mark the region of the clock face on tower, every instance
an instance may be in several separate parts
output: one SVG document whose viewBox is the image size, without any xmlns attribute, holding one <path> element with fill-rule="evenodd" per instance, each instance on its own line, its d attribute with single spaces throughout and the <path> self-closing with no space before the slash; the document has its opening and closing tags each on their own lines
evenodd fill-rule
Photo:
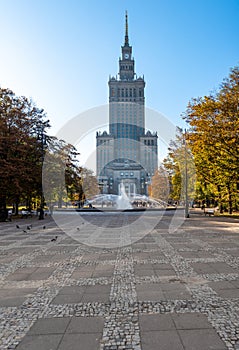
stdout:
<svg viewBox="0 0 239 350">
<path fill-rule="evenodd" d="M 128 59 L 129 58 L 129 54 L 127 53 L 125 53 L 124 56 L 125 59 Z"/>
</svg>

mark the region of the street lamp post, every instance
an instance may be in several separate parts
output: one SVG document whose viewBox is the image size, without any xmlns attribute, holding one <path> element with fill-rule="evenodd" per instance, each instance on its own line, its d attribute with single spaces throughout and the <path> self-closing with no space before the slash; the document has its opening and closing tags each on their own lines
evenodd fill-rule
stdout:
<svg viewBox="0 0 239 350">
<path fill-rule="evenodd" d="M 104 194 L 103 193 L 104 182 L 103 181 L 99 181 L 98 184 L 100 192 L 100 194 Z"/>
<path fill-rule="evenodd" d="M 44 155 L 46 143 L 46 134 L 44 133 L 44 129 L 49 126 L 49 120 L 45 121 L 47 122 L 39 122 L 39 123 L 36 128 L 37 134 L 38 139 L 40 143 L 41 159 L 41 168 L 43 168 L 44 159 Z M 43 220 L 44 218 L 44 203 L 43 186 L 41 182 L 41 186 L 40 205 L 39 220 Z"/>
<path fill-rule="evenodd" d="M 185 128 L 184 139 L 184 143 L 185 161 L 185 218 L 189 218 L 189 210 L 188 193 L 188 170 L 187 153 L 187 147 L 186 134 L 186 130 Z"/>
</svg>

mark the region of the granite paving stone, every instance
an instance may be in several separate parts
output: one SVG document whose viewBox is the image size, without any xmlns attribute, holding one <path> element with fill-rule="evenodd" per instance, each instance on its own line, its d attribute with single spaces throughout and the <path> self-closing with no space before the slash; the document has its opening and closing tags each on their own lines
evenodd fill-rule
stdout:
<svg viewBox="0 0 239 350">
<path fill-rule="evenodd" d="M 161 276 L 175 276 L 176 274 L 176 272 L 172 269 L 167 269 L 169 270 L 163 269 L 154 269 L 154 273 L 155 275 L 160 277 Z"/>
<path fill-rule="evenodd" d="M 22 305 L 25 300 L 36 291 L 36 288 L 19 288 L 15 289 L 11 288 L 1 288 L 0 293 L 0 307 L 8 307 L 12 306 L 13 307 Z"/>
<path fill-rule="evenodd" d="M 73 286 L 66 286 L 62 288 L 61 288 L 58 293 L 57 295 L 52 301 L 53 304 L 63 304 L 76 303 L 80 303 L 82 299 L 84 292 L 85 294 L 85 288 L 87 287 L 81 286 L 83 287 Z"/>
<path fill-rule="evenodd" d="M 54 304 L 62 305 L 63 304 L 76 304 L 81 302 L 83 297 L 83 294 L 77 294 L 75 295 L 67 294 L 65 295 L 58 295 L 53 299 L 51 303 Z"/>
<path fill-rule="evenodd" d="M 234 279 L 236 280 L 232 280 L 231 283 L 233 286 L 239 289 L 239 279 Z"/>
<path fill-rule="evenodd" d="M 95 350 L 99 349 L 100 343 L 100 342 L 102 335 L 101 333 L 87 333 L 89 334 L 82 333 L 68 334 L 68 333 L 64 335 L 62 340 L 57 350 Z"/>
<path fill-rule="evenodd" d="M 206 316 L 202 314 L 198 313 L 193 313 L 175 314 L 175 313 L 171 316 L 174 322 L 177 329 L 213 329 L 212 325 L 209 322 Z"/>
<path fill-rule="evenodd" d="M 227 349 L 227 348 L 218 335 L 216 334 L 215 330 L 205 329 L 195 329 L 191 330 L 178 330 L 178 332 L 182 341 L 185 350 L 223 350 Z"/>
<path fill-rule="evenodd" d="M 108 277 L 112 276 L 112 274 L 114 270 L 114 266 L 108 266 L 102 265 L 104 266 L 97 266 L 93 272 L 92 277 L 104 277 L 102 276 Z"/>
<path fill-rule="evenodd" d="M 163 290 L 149 290 L 145 289 L 143 292 L 142 290 L 137 292 L 138 300 L 141 301 L 152 301 L 165 300 L 165 294 L 161 291 Z"/>
<path fill-rule="evenodd" d="M 227 298 L 231 299 L 235 298 L 239 298 L 239 289 L 235 288 L 231 288 L 233 289 L 222 289 L 218 290 L 217 295 L 218 293 L 218 296 L 224 299 L 228 299 Z"/>
<path fill-rule="evenodd" d="M 180 290 L 174 289 L 176 290 L 164 291 L 163 293 L 166 300 L 180 300 L 191 299 L 191 295 L 188 291 L 182 290 L 184 291 Z"/>
<path fill-rule="evenodd" d="M 0 241 L 0 246 L 7 246 L 11 245 L 11 242 L 8 242 Z"/>
<path fill-rule="evenodd" d="M 217 292 L 221 290 L 229 289 L 233 289 L 236 288 L 233 281 L 218 281 L 216 282 L 212 282 L 208 283 L 209 287 L 210 287 Z"/>
<path fill-rule="evenodd" d="M 154 331 L 142 332 L 141 334 L 142 350 L 167 350 L 171 349 L 176 350 L 184 350 L 180 337 L 177 331 L 173 330 L 169 329 L 171 330 L 159 331 Z"/>
<path fill-rule="evenodd" d="M 90 213 L 70 215 L 73 230 L 79 224 L 82 241 L 76 241 L 76 236 L 69 236 L 59 228 L 49 215 L 42 224 L 34 217 L 27 220 L 33 227 L 30 234 L 24 234 L 16 229 L 16 224 L 23 225 L 23 221 L 14 218 L 13 222 L 0 223 L 1 232 L 0 243 L 0 350 L 16 349 L 21 350 L 79 350 L 169 350 L 208 350 L 239 349 L 239 220 L 227 218 L 209 217 L 193 214 L 174 231 L 173 212 L 166 211 L 155 226 L 144 237 L 131 243 L 131 239 L 135 239 L 135 234 L 131 234 L 128 224 L 136 225 L 140 213 L 135 212 L 107 213 Z M 144 225 L 157 217 L 158 211 L 144 213 Z M 101 228 L 96 239 L 90 225 Z M 111 249 L 103 244 L 118 242 L 118 247 Z M 105 227 L 113 231 L 103 235 Z M 50 240 L 57 234 L 58 238 L 55 243 Z M 75 223 L 80 217 L 84 224 Z"/>
<path fill-rule="evenodd" d="M 104 322 L 104 318 L 95 316 L 96 317 L 72 317 L 69 324 L 67 328 L 67 333 L 102 333 L 103 331 Z"/>
<path fill-rule="evenodd" d="M 235 250 L 232 250 L 228 251 L 228 255 L 229 254 L 234 257 L 239 257 L 239 249 Z"/>
<path fill-rule="evenodd" d="M 67 327 L 69 324 L 71 320 L 71 318 L 39 318 L 30 329 L 28 333 L 28 335 L 38 335 L 57 334 L 61 334 L 66 332 Z"/>
<path fill-rule="evenodd" d="M 217 270 L 214 268 L 217 266 L 214 266 L 211 264 L 201 262 L 199 263 L 193 263 L 191 264 L 195 272 L 199 273 L 200 274 L 210 274 L 217 273 Z"/>
<path fill-rule="evenodd" d="M 37 350 L 58 350 L 60 342 L 61 342 L 62 336 L 61 334 L 50 334 L 46 335 L 29 335 L 25 336 L 21 342 L 16 348 L 18 350 L 28 350 L 32 349 Z"/>
<path fill-rule="evenodd" d="M 135 272 L 136 276 L 151 276 L 155 275 L 155 273 L 153 269 L 148 269 L 140 268 L 142 269 L 137 269 Z"/>
<path fill-rule="evenodd" d="M 99 302 L 108 303 L 109 301 L 109 294 L 103 294 L 103 293 L 99 295 L 97 294 L 84 294 L 82 297 L 81 302 L 86 303 L 92 303 Z"/>
<path fill-rule="evenodd" d="M 84 294 L 88 295 L 90 294 L 94 294 L 98 295 L 103 294 L 109 294 L 110 292 L 111 286 L 109 285 L 96 285 L 92 286 L 86 286 Z"/>
<path fill-rule="evenodd" d="M 74 272 L 73 272 L 71 277 L 73 278 L 71 279 L 87 278 L 92 277 L 93 273 L 95 269 L 95 267 L 93 266 L 81 266 L 83 267 L 75 268 Z"/>
<path fill-rule="evenodd" d="M 171 330 L 175 330 L 175 326 L 171 314 L 151 314 L 147 315 L 140 315 L 139 317 L 139 321 L 141 332 L 156 331 Z"/>
<path fill-rule="evenodd" d="M 69 295 L 84 294 L 85 290 L 86 287 L 84 286 L 64 286 L 60 288 L 59 287 L 58 295 Z"/>
</svg>

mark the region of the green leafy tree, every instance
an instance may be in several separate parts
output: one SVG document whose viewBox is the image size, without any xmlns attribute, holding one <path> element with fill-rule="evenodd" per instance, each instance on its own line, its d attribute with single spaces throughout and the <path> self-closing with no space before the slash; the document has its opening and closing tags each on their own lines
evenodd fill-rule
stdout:
<svg viewBox="0 0 239 350">
<path fill-rule="evenodd" d="M 65 142 L 64 140 L 59 140 L 56 138 L 51 138 L 47 150 L 44 161 L 43 176 L 43 183 L 44 195 L 47 202 L 50 207 L 53 203 L 57 202 L 60 209 L 63 204 L 63 200 L 67 203 L 68 201 L 72 201 L 76 200 L 77 195 L 79 199 L 79 195 L 82 191 L 81 174 L 82 168 L 78 164 L 77 156 L 79 154 L 74 146 Z"/>
<path fill-rule="evenodd" d="M 85 197 L 86 198 L 90 198 L 100 193 L 97 179 L 92 170 L 85 168 L 83 168 L 82 171 L 82 182 L 83 190 Z"/>
<path fill-rule="evenodd" d="M 198 176 L 203 184 L 209 184 L 213 190 L 213 198 L 217 199 L 222 210 L 226 203 L 229 213 L 232 213 L 233 208 L 237 208 L 238 204 L 239 172 L 239 97 L 239 68 L 236 67 L 232 69 L 228 78 L 224 80 L 218 92 L 202 98 L 192 99 L 189 104 L 184 117 L 190 126 L 189 140 L 194 158 Z"/>
<path fill-rule="evenodd" d="M 151 196 L 156 199 L 161 200 L 165 202 L 168 202 L 169 194 L 169 185 L 168 174 L 166 170 L 165 170 L 163 166 L 160 166 L 159 169 L 156 170 L 153 177 L 152 176 L 151 191 Z"/>
<path fill-rule="evenodd" d="M 41 171 L 42 161 L 41 163 L 42 150 L 36 132 L 36 125 L 42 125 L 44 130 L 49 126 L 45 121 L 45 116 L 44 111 L 39 109 L 30 101 L 25 96 L 17 97 L 10 89 L 0 89 L 0 180 L 0 208 L 2 213 L 6 213 L 7 203 L 15 203 L 17 211 L 18 209 L 18 204 L 22 201 L 30 200 L 33 194 L 38 195 L 41 181 Z"/>
<path fill-rule="evenodd" d="M 193 157 L 191 153 L 190 146 L 188 139 L 188 134 L 184 133 L 178 126 L 175 140 L 171 140 L 168 150 L 168 156 L 164 159 L 163 164 L 168 173 L 169 178 L 170 190 L 170 194 L 169 198 L 173 201 L 179 202 L 180 201 L 185 202 L 186 196 L 186 191 L 187 189 L 188 200 L 193 200 L 195 196 L 195 190 L 196 174 Z"/>
</svg>

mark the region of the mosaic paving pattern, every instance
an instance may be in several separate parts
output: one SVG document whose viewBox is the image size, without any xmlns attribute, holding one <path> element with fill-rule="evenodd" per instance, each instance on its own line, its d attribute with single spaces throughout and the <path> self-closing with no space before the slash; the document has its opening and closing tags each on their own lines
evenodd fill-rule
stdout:
<svg viewBox="0 0 239 350">
<path fill-rule="evenodd" d="M 0 335 L 0 349 L 35 350 L 64 350 L 84 349 L 115 350 L 119 349 L 146 350 L 163 349 L 201 350 L 216 349 L 239 349 L 239 222 L 195 215 L 189 219 L 174 233 L 168 233 L 171 215 L 166 213 L 152 232 L 139 241 L 124 247 L 124 242 L 129 242 L 130 236 L 128 221 L 133 222 L 132 215 L 125 213 L 119 217 L 112 215 L 106 218 L 108 227 L 123 227 L 117 239 L 122 243 L 119 249 L 103 249 L 86 246 L 65 235 L 50 218 L 45 218 L 44 225 L 35 218 L 8 223 L 0 223 Z M 92 214 L 91 220 L 104 227 L 104 217 Z M 81 231 L 87 230 L 87 222 Z M 31 222 L 31 230 L 26 229 Z M 57 235 L 57 241 L 52 240 Z M 21 229 L 16 228 L 17 223 Z"/>
</svg>

